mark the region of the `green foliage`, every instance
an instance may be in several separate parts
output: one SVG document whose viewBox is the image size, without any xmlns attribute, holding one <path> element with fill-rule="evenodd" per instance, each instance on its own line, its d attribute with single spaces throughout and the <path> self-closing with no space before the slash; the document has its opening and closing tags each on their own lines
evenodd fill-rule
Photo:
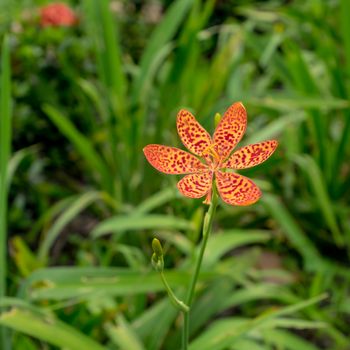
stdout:
<svg viewBox="0 0 350 350">
<path fill-rule="evenodd" d="M 8 202 L 8 178 L 9 168 L 8 164 L 10 156 L 11 140 L 12 131 L 11 130 L 11 84 L 10 77 L 11 73 L 10 62 L 10 51 L 8 38 L 5 36 L 2 44 L 1 57 L 1 62 L 0 97 L 0 267 L 0 300 L 7 294 L 7 278 L 6 274 L 7 268 L 7 224 Z M 8 335 L 2 327 L 0 330 L 0 343 L 4 350 L 9 349 Z"/>
<path fill-rule="evenodd" d="M 280 144 L 276 154 L 263 165 L 241 172 L 257 181 L 264 194 L 260 202 L 248 208 L 219 205 L 190 315 L 190 349 L 268 350 L 273 349 L 309 350 L 324 349 L 345 350 L 348 346 L 349 295 L 350 219 L 350 105 L 349 94 L 350 54 L 349 1 L 199 1 L 71 1 L 81 20 L 76 26 L 41 28 L 38 9 L 47 1 L 0 2 L 0 31 L 10 30 L 1 51 L 0 111 L 0 325 L 13 330 L 12 334 L 5 331 L 1 350 L 11 343 L 14 349 L 92 349 L 179 350 L 182 320 L 168 299 L 162 282 L 150 263 L 152 237 L 161 239 L 164 252 L 164 274 L 171 288 L 183 299 L 197 255 L 204 210 L 201 202 L 180 197 L 175 186 L 177 178 L 158 174 L 146 163 L 141 149 L 147 144 L 156 143 L 182 147 L 176 133 L 176 113 L 181 107 L 191 109 L 207 130 L 213 130 L 215 113 L 222 113 L 232 102 L 240 100 L 247 106 L 249 124 L 242 145 L 276 137 Z M 14 100 L 11 141 L 11 94 Z"/>
</svg>

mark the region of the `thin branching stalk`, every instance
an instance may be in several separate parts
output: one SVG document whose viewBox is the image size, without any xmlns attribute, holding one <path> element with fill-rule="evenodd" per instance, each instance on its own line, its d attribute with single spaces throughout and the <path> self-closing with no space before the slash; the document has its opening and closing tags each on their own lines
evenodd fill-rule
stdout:
<svg viewBox="0 0 350 350">
<path fill-rule="evenodd" d="M 194 296 L 196 284 L 198 279 L 201 266 L 208 239 L 210 235 L 212 228 L 213 220 L 218 202 L 218 199 L 216 191 L 215 186 L 213 186 L 213 191 L 211 203 L 207 212 L 204 218 L 203 229 L 203 235 L 199 254 L 196 261 L 195 270 L 191 280 L 186 300 L 186 304 L 190 309 L 192 304 Z M 185 312 L 187 313 L 183 313 L 184 317 L 183 331 L 182 342 L 182 346 L 183 350 L 188 350 L 189 332 L 190 312 Z"/>
</svg>

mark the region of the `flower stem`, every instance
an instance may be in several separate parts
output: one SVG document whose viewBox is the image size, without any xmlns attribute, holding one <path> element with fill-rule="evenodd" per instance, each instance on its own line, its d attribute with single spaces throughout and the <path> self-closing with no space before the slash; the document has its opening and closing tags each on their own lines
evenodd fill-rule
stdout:
<svg viewBox="0 0 350 350">
<path fill-rule="evenodd" d="M 183 313 L 185 315 L 188 313 L 189 309 L 189 307 L 183 302 L 177 298 L 169 285 L 164 275 L 163 271 L 160 271 L 160 275 L 163 283 L 166 288 L 169 298 L 176 308 L 180 309 Z"/>
<path fill-rule="evenodd" d="M 213 220 L 216 209 L 218 202 L 218 197 L 216 191 L 215 186 L 213 186 L 213 191 L 212 196 L 211 203 L 207 212 L 205 215 L 204 219 L 202 235 L 203 235 L 199 254 L 196 261 L 195 270 L 191 280 L 186 300 L 186 304 L 190 309 L 192 304 L 194 296 L 196 284 L 198 279 L 201 266 L 204 254 L 208 239 L 212 229 Z M 190 312 L 186 312 L 184 315 L 184 319 L 182 339 L 182 350 L 186 350 L 188 349 Z"/>
<path fill-rule="evenodd" d="M 157 238 L 153 238 L 152 242 L 152 246 L 153 252 L 151 259 L 152 264 L 156 271 L 158 271 L 160 275 L 162 281 L 165 287 L 168 294 L 170 300 L 176 308 L 177 308 L 184 313 L 186 313 L 189 311 L 189 307 L 183 302 L 177 298 L 175 294 L 172 290 L 167 281 L 164 274 L 164 260 L 163 255 L 164 257 L 162 246 L 160 242 Z"/>
</svg>

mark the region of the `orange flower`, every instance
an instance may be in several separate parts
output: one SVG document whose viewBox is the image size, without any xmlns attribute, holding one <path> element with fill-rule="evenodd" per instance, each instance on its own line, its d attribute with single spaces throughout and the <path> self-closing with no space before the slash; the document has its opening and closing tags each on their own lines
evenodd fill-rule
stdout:
<svg viewBox="0 0 350 350">
<path fill-rule="evenodd" d="M 225 169 L 243 169 L 255 166 L 263 162 L 271 156 L 279 143 L 275 140 L 270 140 L 240 148 L 231 155 L 232 151 L 241 139 L 245 132 L 247 123 L 247 116 L 246 111 L 242 103 L 238 102 L 230 106 L 219 123 L 212 138 L 206 130 L 199 124 L 191 113 L 185 110 L 179 112 L 177 118 L 177 130 L 182 141 L 189 151 L 202 158 L 201 160 L 189 153 L 177 148 L 153 144 L 146 146 L 143 151 L 150 164 L 159 171 L 168 174 L 188 174 L 176 184 L 180 192 L 185 196 L 192 198 L 200 198 L 206 195 L 204 203 L 209 204 L 211 200 L 211 196 L 214 176 L 219 195 L 227 204 L 234 205 L 247 206 L 256 202 L 261 196 L 261 191 L 251 180 L 234 172 L 225 172 Z"/>
<path fill-rule="evenodd" d="M 40 22 L 41 26 L 45 27 L 50 26 L 71 26 L 77 23 L 78 19 L 76 15 L 71 8 L 63 3 L 53 3 L 48 5 L 41 8 L 40 11 Z"/>
</svg>

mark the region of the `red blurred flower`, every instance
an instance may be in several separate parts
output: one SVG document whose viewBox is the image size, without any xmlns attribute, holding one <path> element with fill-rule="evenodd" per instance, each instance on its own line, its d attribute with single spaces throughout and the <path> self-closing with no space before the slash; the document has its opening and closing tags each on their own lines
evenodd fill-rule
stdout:
<svg viewBox="0 0 350 350">
<path fill-rule="evenodd" d="M 40 11 L 40 23 L 42 27 L 53 26 L 71 26 L 76 24 L 78 20 L 77 16 L 74 12 L 70 7 L 63 3 L 53 3 L 48 5 L 41 8 Z"/>
</svg>

